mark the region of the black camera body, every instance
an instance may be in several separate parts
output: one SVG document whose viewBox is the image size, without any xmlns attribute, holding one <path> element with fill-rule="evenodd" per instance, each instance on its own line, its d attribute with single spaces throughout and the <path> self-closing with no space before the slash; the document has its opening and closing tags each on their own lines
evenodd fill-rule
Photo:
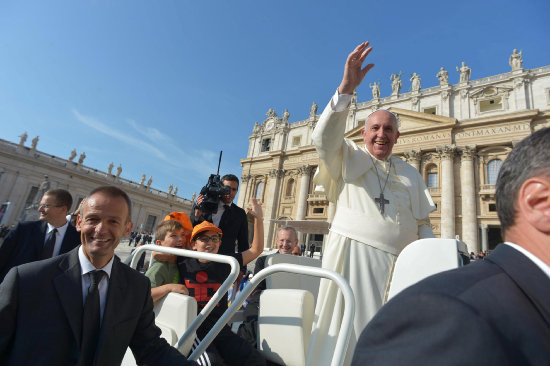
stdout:
<svg viewBox="0 0 550 366">
<path fill-rule="evenodd" d="M 200 193 L 204 198 L 202 203 L 199 208 L 203 211 L 203 216 L 208 220 L 206 221 L 211 221 L 211 216 L 217 212 L 219 202 L 222 196 L 230 194 L 230 187 L 223 185 L 220 178 L 219 174 L 211 174 L 206 185 L 201 189 Z"/>
</svg>

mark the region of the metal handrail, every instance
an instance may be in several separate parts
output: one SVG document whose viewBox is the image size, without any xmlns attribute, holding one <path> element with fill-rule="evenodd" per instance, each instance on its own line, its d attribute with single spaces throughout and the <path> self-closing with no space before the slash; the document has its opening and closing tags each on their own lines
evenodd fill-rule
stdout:
<svg viewBox="0 0 550 366">
<path fill-rule="evenodd" d="M 130 266 L 135 269 L 139 256 L 138 254 L 146 250 L 161 252 L 174 255 L 207 260 L 215 262 L 228 264 L 231 268 L 230 273 L 227 278 L 191 324 L 178 341 L 176 347 L 179 351 L 183 346 L 188 338 L 193 335 L 202 323 L 226 293 L 235 281 L 238 276 L 240 269 L 238 261 L 233 257 L 224 255 L 200 252 L 190 250 L 180 249 L 150 244 L 138 247 L 131 255 L 133 256 Z M 195 353 L 193 351 L 192 357 Z"/>
<path fill-rule="evenodd" d="M 338 336 L 331 364 L 331 366 L 339 366 L 343 364 L 346 350 L 350 339 L 355 311 L 355 300 L 353 292 L 349 284 L 342 276 L 335 272 L 326 269 L 290 264 L 275 264 L 265 268 L 259 272 L 252 278 L 247 286 L 243 289 L 216 323 L 213 327 L 202 340 L 198 346 L 188 358 L 194 361 L 203 353 L 213 340 L 219 333 L 225 324 L 227 324 L 242 304 L 259 284 L 267 277 L 278 272 L 287 272 L 326 278 L 334 281 L 341 289 L 344 297 L 345 305 L 341 328 Z"/>
</svg>

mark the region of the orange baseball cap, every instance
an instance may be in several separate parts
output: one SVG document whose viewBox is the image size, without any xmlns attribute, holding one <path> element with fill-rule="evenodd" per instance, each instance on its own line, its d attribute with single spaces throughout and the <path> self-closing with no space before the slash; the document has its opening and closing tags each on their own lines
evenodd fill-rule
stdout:
<svg viewBox="0 0 550 366">
<path fill-rule="evenodd" d="M 221 237 L 222 233 L 222 230 L 213 224 L 207 221 L 203 221 L 203 222 L 197 225 L 193 228 L 192 235 L 192 240 L 194 240 L 197 235 L 203 232 L 208 231 L 214 231 L 220 234 Z"/>
<path fill-rule="evenodd" d="M 188 215 L 182 212 L 171 212 L 165 217 L 163 221 L 167 221 L 172 220 L 179 222 L 183 227 L 185 231 L 192 231 L 193 227 L 190 219 Z"/>
</svg>

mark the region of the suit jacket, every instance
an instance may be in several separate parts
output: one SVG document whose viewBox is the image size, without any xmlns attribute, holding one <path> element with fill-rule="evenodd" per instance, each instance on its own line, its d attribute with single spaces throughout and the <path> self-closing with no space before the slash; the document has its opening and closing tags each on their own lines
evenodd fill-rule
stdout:
<svg viewBox="0 0 550 366">
<path fill-rule="evenodd" d="M 83 305 L 80 264 L 78 258 L 78 247 L 71 252 L 52 258 L 15 267 L 10 271 L 0 287 L 0 365 L 74 365 L 78 360 L 80 349 Z M 152 299 L 150 293 L 150 284 L 147 278 L 122 263 L 116 256 L 112 268 L 100 337 L 98 342 L 97 365 L 120 365 L 128 346 L 132 349 L 138 364 L 157 365 L 194 365 L 160 337 L 161 331 L 155 325 Z"/>
<path fill-rule="evenodd" d="M 245 210 L 231 202 L 229 209 L 225 209 L 220 220 L 219 227 L 223 231 L 222 240 L 218 253 L 219 254 L 230 254 L 235 252 L 235 244 L 237 241 L 238 252 L 242 252 L 249 249 L 248 236 L 248 222 Z"/>
<path fill-rule="evenodd" d="M 47 222 L 38 220 L 39 221 L 30 221 L 18 223 L 8 234 L 0 245 L 0 283 L 7 273 L 12 267 L 26 263 L 41 260 L 42 250 L 46 239 L 47 227 Z M 80 244 L 80 235 L 73 226 L 69 224 L 63 238 L 59 254 L 67 253 L 76 247 Z"/>
<path fill-rule="evenodd" d="M 249 249 L 248 236 L 248 223 L 246 211 L 233 203 L 230 204 L 229 209 L 225 209 L 223 213 L 218 226 L 222 231 L 222 241 L 218 253 L 219 254 L 229 255 L 235 252 L 235 244 L 237 242 L 238 252 L 242 252 Z M 190 216 L 193 226 L 197 225 L 206 219 L 202 216 L 195 220 L 194 209 L 193 208 Z"/>
<path fill-rule="evenodd" d="M 405 290 L 386 304 L 372 320 L 361 335 L 356 348 L 353 361 L 355 365 L 550 365 L 550 278 L 525 256 L 510 246 L 502 244 L 489 256 L 464 267 L 432 276 Z"/>
</svg>

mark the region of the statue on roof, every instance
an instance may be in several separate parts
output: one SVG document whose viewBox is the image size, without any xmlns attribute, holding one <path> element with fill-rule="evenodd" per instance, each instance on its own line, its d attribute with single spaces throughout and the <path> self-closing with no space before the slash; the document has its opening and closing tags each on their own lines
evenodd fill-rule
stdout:
<svg viewBox="0 0 550 366">
<path fill-rule="evenodd" d="M 436 76 L 438 78 L 440 85 L 441 86 L 445 86 L 449 84 L 448 81 L 448 72 L 442 67 L 441 66 L 440 70 Z"/>
<path fill-rule="evenodd" d="M 522 62 L 523 64 L 522 56 L 522 52 L 521 50 L 518 54 L 517 49 L 514 49 L 512 54 L 510 55 L 509 62 L 510 67 L 511 65 L 512 71 L 523 69 L 522 68 Z"/>
<path fill-rule="evenodd" d="M 25 132 L 21 135 L 17 137 L 20 137 L 20 141 L 19 144 L 20 146 L 24 146 L 24 144 L 26 141 L 28 137 L 28 134 Z"/>
</svg>

